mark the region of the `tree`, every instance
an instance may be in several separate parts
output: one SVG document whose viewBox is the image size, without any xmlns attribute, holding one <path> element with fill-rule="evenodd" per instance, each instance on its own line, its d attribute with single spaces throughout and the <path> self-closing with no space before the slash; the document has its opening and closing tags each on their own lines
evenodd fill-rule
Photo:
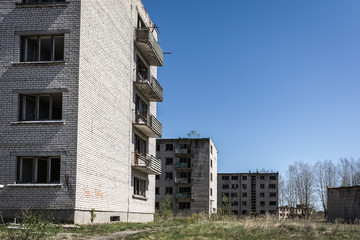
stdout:
<svg viewBox="0 0 360 240">
<path fill-rule="evenodd" d="M 284 206 L 286 201 L 285 202 L 286 196 L 286 184 L 282 176 L 279 174 L 278 186 L 279 198 L 278 197 L 279 201 L 279 206 Z"/>
<path fill-rule="evenodd" d="M 338 173 L 340 177 L 341 181 L 341 186 L 349 186 L 360 185 L 360 160 L 355 161 L 353 158 L 348 159 L 346 158 L 341 158 L 339 163 L 338 166 L 339 171 Z"/>
<path fill-rule="evenodd" d="M 325 216 L 326 218 L 327 214 L 327 188 L 332 186 L 336 186 L 337 184 L 337 173 L 336 168 L 332 161 L 326 160 L 322 161 L 318 161 L 315 165 L 314 168 L 315 179 L 316 183 L 316 189 L 318 193 L 319 197 Z"/>
<path fill-rule="evenodd" d="M 200 137 L 200 133 L 196 133 L 198 132 L 196 130 L 192 130 L 188 133 L 187 134 L 188 138 L 199 138 Z"/>
</svg>

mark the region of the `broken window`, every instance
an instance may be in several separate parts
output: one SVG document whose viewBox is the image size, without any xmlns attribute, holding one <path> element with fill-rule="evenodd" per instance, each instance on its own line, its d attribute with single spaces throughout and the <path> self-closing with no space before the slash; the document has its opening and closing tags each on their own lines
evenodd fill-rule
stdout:
<svg viewBox="0 0 360 240">
<path fill-rule="evenodd" d="M 147 122 L 148 106 L 148 104 L 144 101 L 137 95 L 136 96 L 136 104 L 135 108 L 136 112 L 137 122 L 142 121 L 145 123 Z"/>
<path fill-rule="evenodd" d="M 242 184 L 242 188 L 245 189 L 247 189 L 247 184 Z"/>
<path fill-rule="evenodd" d="M 62 120 L 62 96 L 61 92 L 56 94 L 38 94 L 20 95 L 20 103 L 19 120 L 22 121 L 51 120 Z"/>
<path fill-rule="evenodd" d="M 156 147 L 156 151 L 160 151 L 160 144 L 157 144 Z"/>
<path fill-rule="evenodd" d="M 64 61 L 64 35 L 60 35 L 58 36 L 26 36 L 22 37 L 22 48 L 21 61 L 24 62 L 48 61 Z"/>
<path fill-rule="evenodd" d="M 232 203 L 231 201 L 231 206 L 238 206 L 238 201 L 233 201 Z"/>
<path fill-rule="evenodd" d="M 155 194 L 158 195 L 160 194 L 160 189 L 161 188 L 157 187 L 155 189 Z"/>
<path fill-rule="evenodd" d="M 60 183 L 60 157 L 22 157 L 18 159 L 17 182 L 20 183 Z"/>
<path fill-rule="evenodd" d="M 166 151 L 173 151 L 173 144 L 166 144 Z"/>
<path fill-rule="evenodd" d="M 135 133 L 135 150 L 136 154 L 143 156 L 146 156 L 147 152 L 147 141 L 146 141 L 137 135 Z"/>
<path fill-rule="evenodd" d="M 134 195 L 136 195 L 146 197 L 146 180 L 140 179 L 136 177 L 134 177 Z"/>
<path fill-rule="evenodd" d="M 160 175 L 156 175 L 156 180 L 160 180 Z"/>
<path fill-rule="evenodd" d="M 260 206 L 265 206 L 265 201 L 260 201 Z"/>
<path fill-rule="evenodd" d="M 228 193 L 223 193 L 222 196 L 229 197 L 231 195 Z"/>
<path fill-rule="evenodd" d="M 136 55 L 136 71 L 137 73 L 136 80 L 141 82 L 148 81 L 149 81 L 150 77 L 150 71 L 148 66 L 143 62 L 139 56 L 140 55 Z"/>
<path fill-rule="evenodd" d="M 165 195 L 172 195 L 173 193 L 173 188 L 171 187 L 166 187 L 165 190 Z"/>
<path fill-rule="evenodd" d="M 179 202 L 178 204 L 179 210 L 190 209 L 190 202 Z"/>
<path fill-rule="evenodd" d="M 191 193 L 191 187 L 179 187 L 179 193 Z"/>
</svg>

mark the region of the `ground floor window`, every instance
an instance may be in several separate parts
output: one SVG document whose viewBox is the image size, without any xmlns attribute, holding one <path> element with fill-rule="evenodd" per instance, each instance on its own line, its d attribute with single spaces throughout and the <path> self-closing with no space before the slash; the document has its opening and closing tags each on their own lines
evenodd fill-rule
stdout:
<svg viewBox="0 0 360 240">
<path fill-rule="evenodd" d="M 178 204 L 179 210 L 190 209 L 190 202 L 179 202 Z"/>
<path fill-rule="evenodd" d="M 60 183 L 60 157 L 18 157 L 17 182 L 20 183 Z"/>
<path fill-rule="evenodd" d="M 134 177 L 134 195 L 136 195 L 146 197 L 146 180 L 140 179 L 136 177 Z"/>
</svg>

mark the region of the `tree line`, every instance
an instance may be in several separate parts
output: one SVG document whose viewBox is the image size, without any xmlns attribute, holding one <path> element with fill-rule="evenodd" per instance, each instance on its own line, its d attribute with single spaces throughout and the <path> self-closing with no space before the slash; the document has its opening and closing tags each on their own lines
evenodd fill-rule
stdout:
<svg viewBox="0 0 360 240">
<path fill-rule="evenodd" d="M 316 208 L 316 206 L 320 207 L 323 212 L 327 215 L 327 187 L 351 186 L 360 185 L 360 159 L 356 160 L 353 158 L 342 158 L 336 163 L 330 160 L 319 161 L 312 165 L 302 162 L 296 162 L 290 165 L 289 166 L 284 176 L 280 176 L 279 183 L 279 206 L 287 206 L 293 208 L 298 204 L 300 204 L 307 210 L 305 214 L 309 215 L 311 210 Z"/>
</svg>

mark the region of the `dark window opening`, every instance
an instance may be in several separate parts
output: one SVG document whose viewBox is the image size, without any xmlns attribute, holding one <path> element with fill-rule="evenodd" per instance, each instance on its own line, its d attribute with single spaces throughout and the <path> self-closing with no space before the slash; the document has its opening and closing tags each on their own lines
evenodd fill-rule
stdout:
<svg viewBox="0 0 360 240">
<path fill-rule="evenodd" d="M 166 165 L 173 165 L 173 158 L 166 158 Z"/>
<path fill-rule="evenodd" d="M 17 182 L 20 183 L 60 183 L 60 158 L 52 157 L 23 157 L 18 159 Z"/>
<path fill-rule="evenodd" d="M 134 177 L 134 195 L 136 195 L 146 197 L 146 180 L 140 179 L 136 177 Z"/>
<path fill-rule="evenodd" d="M 173 151 L 173 144 L 166 144 L 166 149 L 164 150 L 169 151 Z"/>
<path fill-rule="evenodd" d="M 190 202 L 179 202 L 178 204 L 179 210 L 191 209 L 190 208 Z"/>
<path fill-rule="evenodd" d="M 166 187 L 165 190 L 165 195 L 172 195 L 173 193 L 173 188 L 171 187 Z"/>
<path fill-rule="evenodd" d="M 31 36 L 27 37 L 27 36 L 22 37 L 22 45 L 21 60 L 22 62 L 45 61 L 64 61 L 64 34 L 59 36 Z"/>
</svg>

